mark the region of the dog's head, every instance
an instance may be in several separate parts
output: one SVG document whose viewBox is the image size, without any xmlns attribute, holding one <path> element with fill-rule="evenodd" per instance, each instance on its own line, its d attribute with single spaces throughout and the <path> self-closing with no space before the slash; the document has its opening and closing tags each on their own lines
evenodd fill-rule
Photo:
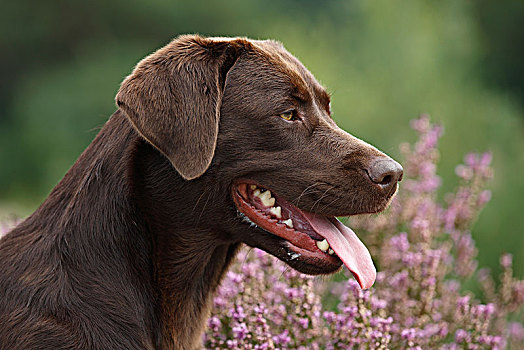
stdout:
<svg viewBox="0 0 524 350">
<path fill-rule="evenodd" d="M 178 174 L 186 181 L 199 182 L 222 189 L 223 202 L 218 204 L 223 219 L 218 228 L 227 231 L 231 238 L 265 250 L 303 273 L 318 274 L 334 272 L 344 263 L 353 273 L 363 288 L 371 286 L 375 278 L 375 269 L 368 251 L 351 229 L 340 223 L 335 217 L 383 211 L 394 195 L 402 175 L 402 166 L 372 146 L 341 130 L 331 118 L 330 97 L 309 71 L 277 42 L 191 36 L 182 36 L 143 60 L 123 83 L 115 100 L 142 137 L 167 157 Z"/>
</svg>

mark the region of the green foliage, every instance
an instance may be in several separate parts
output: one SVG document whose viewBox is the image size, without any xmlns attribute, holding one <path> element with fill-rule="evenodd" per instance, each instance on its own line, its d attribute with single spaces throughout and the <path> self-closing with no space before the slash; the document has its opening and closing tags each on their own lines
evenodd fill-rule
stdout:
<svg viewBox="0 0 524 350">
<path fill-rule="evenodd" d="M 343 128 L 368 141 L 395 157 L 400 155 L 396 145 L 409 137 L 408 121 L 424 111 L 447 127 L 441 147 L 440 173 L 444 182 L 443 193 L 458 185 L 453 180 L 454 167 L 469 150 L 493 151 L 495 173 L 492 202 L 488 205 L 474 230 L 480 253 L 480 265 L 497 268 L 498 255 L 505 250 L 515 254 L 517 276 L 524 272 L 524 221 L 524 216 L 520 214 L 520 197 L 524 192 L 524 182 L 519 178 L 524 169 L 523 110 L 508 93 L 490 87 L 484 81 L 486 38 L 477 21 L 475 5 L 465 0 L 449 0 L 434 2 L 412 0 L 396 1 L 263 1 L 247 0 L 187 2 L 160 0 L 147 1 L 127 0 L 82 2 L 61 0 L 51 3 L 35 2 L 12 2 L 5 4 L 0 19 L 6 29 L 0 32 L 2 86 L 0 90 L 0 200 L 25 204 L 31 211 L 60 179 L 115 108 L 113 98 L 121 81 L 137 61 L 178 34 L 196 32 L 206 35 L 234 35 L 278 39 L 308 67 L 332 94 L 334 117 Z"/>
</svg>

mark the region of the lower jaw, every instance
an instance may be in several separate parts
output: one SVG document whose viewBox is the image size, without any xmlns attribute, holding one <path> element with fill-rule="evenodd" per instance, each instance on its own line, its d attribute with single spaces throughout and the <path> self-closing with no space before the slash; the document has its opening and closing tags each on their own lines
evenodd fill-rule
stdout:
<svg viewBox="0 0 524 350">
<path fill-rule="evenodd" d="M 325 274 L 330 274 L 340 270 L 343 264 L 339 258 L 335 256 L 320 256 L 305 249 L 296 246 L 286 241 L 284 243 L 290 253 L 288 253 L 290 259 L 285 261 L 300 272 L 312 275 Z M 294 260 L 293 257 L 297 257 Z"/>
</svg>

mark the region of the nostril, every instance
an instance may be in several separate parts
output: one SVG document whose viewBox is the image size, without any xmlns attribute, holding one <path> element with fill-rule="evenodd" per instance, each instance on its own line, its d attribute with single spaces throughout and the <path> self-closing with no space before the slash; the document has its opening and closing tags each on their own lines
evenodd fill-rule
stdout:
<svg viewBox="0 0 524 350">
<path fill-rule="evenodd" d="M 389 184 L 392 180 L 392 176 L 388 174 L 384 178 L 379 184 L 385 185 Z"/>
</svg>

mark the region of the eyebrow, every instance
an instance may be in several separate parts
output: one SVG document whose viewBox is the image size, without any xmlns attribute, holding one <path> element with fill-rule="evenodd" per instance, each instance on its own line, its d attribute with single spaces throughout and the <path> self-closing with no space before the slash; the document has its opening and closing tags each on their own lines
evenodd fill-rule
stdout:
<svg viewBox="0 0 524 350">
<path fill-rule="evenodd" d="M 331 98 L 330 94 L 323 88 L 317 87 L 315 87 L 315 93 L 318 97 L 320 101 L 320 102 L 329 113 L 329 106 Z"/>
<path fill-rule="evenodd" d="M 309 101 L 310 100 L 310 96 L 306 89 L 301 85 L 297 87 L 297 84 L 293 84 L 292 90 L 291 92 L 291 96 L 298 100 L 300 102 L 305 103 Z"/>
</svg>

